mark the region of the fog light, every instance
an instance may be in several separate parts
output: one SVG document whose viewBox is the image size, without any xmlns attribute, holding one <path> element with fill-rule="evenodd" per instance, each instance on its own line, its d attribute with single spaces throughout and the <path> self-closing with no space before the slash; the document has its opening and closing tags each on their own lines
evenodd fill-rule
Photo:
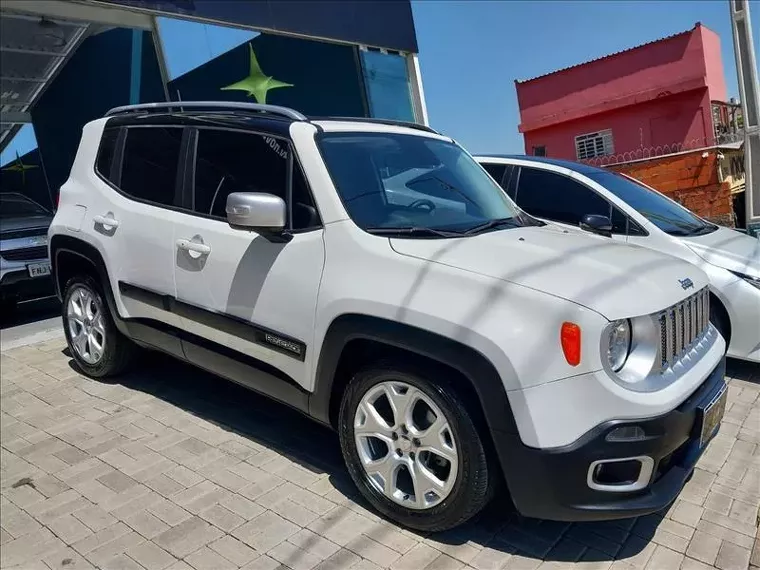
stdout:
<svg viewBox="0 0 760 570">
<path fill-rule="evenodd" d="M 627 492 L 636 491 L 644 488 L 648 485 L 652 475 L 654 466 L 654 460 L 647 456 L 595 461 L 590 465 L 587 476 L 587 485 L 594 490 L 612 492 Z"/>
<path fill-rule="evenodd" d="M 627 442 L 644 440 L 646 437 L 644 430 L 638 426 L 626 426 L 614 429 L 607 434 L 605 438 L 607 442 Z"/>
</svg>

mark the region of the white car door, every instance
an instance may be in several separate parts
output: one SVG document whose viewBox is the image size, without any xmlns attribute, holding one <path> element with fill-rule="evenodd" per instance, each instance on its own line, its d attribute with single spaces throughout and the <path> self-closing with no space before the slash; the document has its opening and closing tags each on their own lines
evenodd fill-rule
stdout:
<svg viewBox="0 0 760 570">
<path fill-rule="evenodd" d="M 202 128 L 194 131 L 197 140 L 195 160 L 189 163 L 194 174 L 193 213 L 183 214 L 174 226 L 174 272 L 177 294 L 176 310 L 182 317 L 184 330 L 211 343 L 210 350 L 225 349 L 272 368 L 303 389 L 311 389 L 312 341 L 317 298 L 324 260 L 323 233 L 316 210 L 297 163 L 294 169 L 292 200 L 292 230 L 288 241 L 275 241 L 251 231 L 231 228 L 225 217 L 226 197 L 232 192 L 263 192 L 277 195 L 285 199 L 290 161 L 287 141 L 241 131 Z M 188 359 L 202 365 L 197 349 L 187 348 Z"/>
<path fill-rule="evenodd" d="M 88 204 L 83 224 L 90 224 L 96 239 L 100 241 L 119 312 L 125 318 L 159 321 L 178 328 L 181 324 L 179 318 L 168 310 L 164 299 L 175 295 L 173 268 L 173 221 L 179 213 L 172 209 L 179 205 L 179 187 L 176 181 L 183 130 L 180 126 L 107 127 L 102 140 L 97 162 L 97 173 L 91 172 L 92 182 L 101 189 Z"/>
</svg>

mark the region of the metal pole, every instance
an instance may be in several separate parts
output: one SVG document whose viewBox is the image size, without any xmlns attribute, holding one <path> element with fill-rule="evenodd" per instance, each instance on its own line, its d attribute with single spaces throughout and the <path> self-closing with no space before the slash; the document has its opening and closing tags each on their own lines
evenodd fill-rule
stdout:
<svg viewBox="0 0 760 570">
<path fill-rule="evenodd" d="M 760 106 L 758 90 L 757 66 L 753 42 L 748 0 L 728 0 L 731 12 L 732 30 L 744 129 L 745 191 L 747 228 L 749 233 L 756 234 L 760 231 L 760 125 L 758 121 L 760 114 Z"/>
<path fill-rule="evenodd" d="M 168 89 L 168 84 L 170 80 L 163 42 L 161 36 L 157 17 L 153 16 L 151 19 L 151 32 L 161 77 L 165 99 L 167 101 L 171 101 Z"/>
<path fill-rule="evenodd" d="M 417 54 L 410 53 L 406 55 L 407 76 L 409 81 L 413 108 L 416 122 L 429 126 L 428 116 L 420 68 Z"/>
</svg>

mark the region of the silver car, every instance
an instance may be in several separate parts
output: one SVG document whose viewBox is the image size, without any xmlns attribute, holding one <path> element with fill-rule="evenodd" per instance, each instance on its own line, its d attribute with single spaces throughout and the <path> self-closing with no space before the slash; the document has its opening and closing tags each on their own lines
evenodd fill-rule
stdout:
<svg viewBox="0 0 760 570">
<path fill-rule="evenodd" d="M 18 193 L 0 193 L 0 300 L 5 307 L 14 306 L 19 301 L 53 295 L 52 281 L 50 277 L 51 267 L 48 255 L 47 232 L 52 219 L 52 213 L 36 202 Z"/>
</svg>

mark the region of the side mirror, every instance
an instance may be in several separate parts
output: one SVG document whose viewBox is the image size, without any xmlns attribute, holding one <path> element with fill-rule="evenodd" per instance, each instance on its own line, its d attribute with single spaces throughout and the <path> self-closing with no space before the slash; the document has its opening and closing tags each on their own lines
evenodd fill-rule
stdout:
<svg viewBox="0 0 760 570">
<path fill-rule="evenodd" d="M 612 221 L 606 216 L 589 214 L 590 215 L 584 215 L 580 223 L 580 228 L 586 231 L 607 237 L 612 237 Z"/>
<path fill-rule="evenodd" d="M 286 225 L 287 215 L 285 202 L 282 198 L 268 193 L 236 192 L 228 195 L 226 205 L 227 220 L 230 226 L 237 229 L 246 229 L 258 232 L 267 237 L 282 236 Z"/>
</svg>

